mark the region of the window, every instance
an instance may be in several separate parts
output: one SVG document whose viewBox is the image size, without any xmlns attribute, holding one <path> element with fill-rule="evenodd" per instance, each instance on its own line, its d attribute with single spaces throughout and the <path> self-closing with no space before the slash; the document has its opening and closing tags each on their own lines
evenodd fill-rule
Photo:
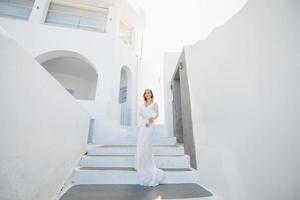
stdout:
<svg viewBox="0 0 300 200">
<path fill-rule="evenodd" d="M 32 8 L 34 3 L 34 0 L 0 0 L 0 16 L 15 18 L 21 19 L 28 20 L 31 13 Z"/>
<path fill-rule="evenodd" d="M 81 29 L 102 32 L 106 32 L 106 28 L 107 18 L 108 9 L 106 8 L 101 8 L 95 7 L 95 10 L 90 10 L 82 8 L 74 7 L 67 5 L 63 5 L 51 2 L 50 7 L 49 7 L 47 16 L 45 22 L 45 23 L 54 24 L 60 26 Z"/>
<path fill-rule="evenodd" d="M 120 23 L 119 34 L 119 38 L 126 44 L 130 46 L 132 46 L 133 40 L 132 42 L 133 36 L 133 27 L 122 21 Z"/>
</svg>

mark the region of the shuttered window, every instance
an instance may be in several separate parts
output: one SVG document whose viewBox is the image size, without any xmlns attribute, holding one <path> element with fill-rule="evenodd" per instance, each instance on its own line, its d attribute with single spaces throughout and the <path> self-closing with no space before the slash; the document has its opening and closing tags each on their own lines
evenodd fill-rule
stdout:
<svg viewBox="0 0 300 200">
<path fill-rule="evenodd" d="M 83 9 L 55 3 L 52 2 L 50 5 L 47 16 L 45 22 L 45 23 L 54 24 L 60 26 L 81 29 L 102 32 L 106 32 L 106 28 L 107 18 L 108 9 L 106 8 L 101 8 L 101 12 L 100 10 L 91 10 Z"/>
<path fill-rule="evenodd" d="M 127 100 L 127 87 L 121 87 L 119 91 L 119 102 L 120 104 L 126 102 Z"/>
</svg>

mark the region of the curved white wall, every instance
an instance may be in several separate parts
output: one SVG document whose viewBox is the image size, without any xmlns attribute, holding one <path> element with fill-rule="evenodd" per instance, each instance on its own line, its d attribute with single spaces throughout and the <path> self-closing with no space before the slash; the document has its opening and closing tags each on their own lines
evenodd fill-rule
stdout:
<svg viewBox="0 0 300 200">
<path fill-rule="evenodd" d="M 184 49 L 186 57 L 186 64 L 189 84 L 194 138 L 195 137 L 197 161 L 201 183 L 227 200 L 240 200 L 244 199 L 253 200 L 291 200 L 300 199 L 299 189 L 300 183 L 299 169 L 300 165 L 299 153 L 300 129 L 300 45 L 300 27 L 299 23 L 300 15 L 300 2 L 296 0 L 251 0 L 238 14 L 225 24 L 217 29 L 206 39 Z"/>
<path fill-rule="evenodd" d="M 1 94 L 0 103 L 0 131 L 1 135 L 0 146 L 0 199 L 18 200 L 47 199 L 54 199 L 58 193 L 66 179 L 72 172 L 74 168 L 78 164 L 79 160 L 86 150 L 90 117 L 87 111 L 27 52 L 16 42 L 0 33 L 0 90 Z"/>
</svg>

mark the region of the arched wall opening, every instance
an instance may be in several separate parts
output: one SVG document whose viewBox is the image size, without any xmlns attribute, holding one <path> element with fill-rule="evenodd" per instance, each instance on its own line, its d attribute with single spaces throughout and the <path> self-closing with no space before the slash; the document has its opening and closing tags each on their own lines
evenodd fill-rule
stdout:
<svg viewBox="0 0 300 200">
<path fill-rule="evenodd" d="M 96 95 L 97 84 L 98 78 L 98 74 L 95 67 L 83 56 L 75 52 L 69 51 L 50 51 L 52 52 L 47 52 L 35 58 L 56 80 L 71 94 L 77 99 L 82 100 L 94 100 Z"/>
</svg>

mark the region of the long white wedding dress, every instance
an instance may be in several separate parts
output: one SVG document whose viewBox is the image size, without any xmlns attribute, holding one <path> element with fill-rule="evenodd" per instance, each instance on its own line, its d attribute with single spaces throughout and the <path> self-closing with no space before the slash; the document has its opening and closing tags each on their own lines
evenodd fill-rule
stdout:
<svg viewBox="0 0 300 200">
<path fill-rule="evenodd" d="M 143 103 L 140 107 L 139 112 L 139 116 L 141 116 L 140 128 L 138 134 L 138 138 L 135 157 L 134 158 L 134 167 L 137 172 L 139 184 L 145 186 L 157 186 L 165 177 L 164 171 L 156 167 L 156 165 L 152 149 L 152 138 L 154 127 L 154 123 L 151 123 L 147 120 L 151 117 L 158 117 L 159 115 L 158 106 L 156 102 L 154 102 L 147 106 L 146 107 Z M 150 124 L 150 126 L 146 127 L 146 123 Z"/>
</svg>

